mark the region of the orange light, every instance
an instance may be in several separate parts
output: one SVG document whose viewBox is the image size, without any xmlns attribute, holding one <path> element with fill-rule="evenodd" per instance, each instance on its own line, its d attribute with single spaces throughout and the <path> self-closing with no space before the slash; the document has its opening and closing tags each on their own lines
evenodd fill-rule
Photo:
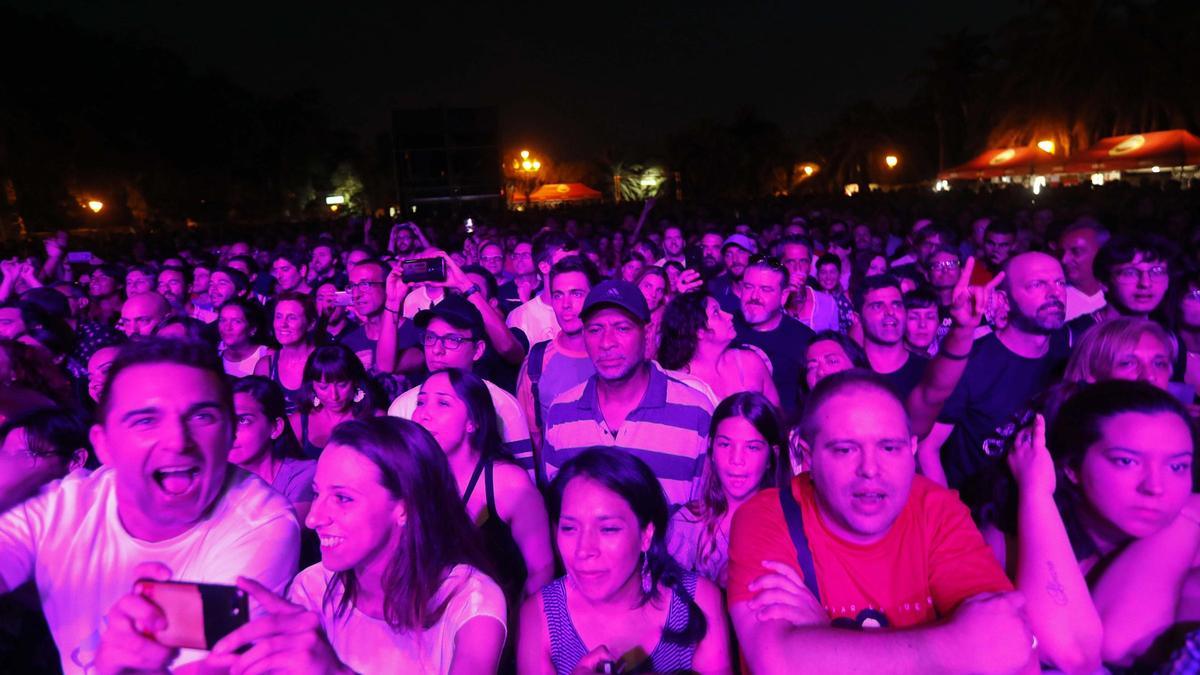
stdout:
<svg viewBox="0 0 1200 675">
<path fill-rule="evenodd" d="M 533 167 L 533 163 L 527 159 L 522 162 L 521 166 L 523 170 L 527 171 L 531 171 Z"/>
<path fill-rule="evenodd" d="M 104 203 L 98 200 L 89 200 L 85 205 L 94 213 L 99 213 L 104 207 Z"/>
<path fill-rule="evenodd" d="M 807 176 L 812 176 L 815 170 L 812 165 L 805 165 L 803 168 L 803 173 Z"/>
<path fill-rule="evenodd" d="M 898 164 L 898 157 L 895 155 L 887 155 L 885 158 L 885 163 L 889 169 L 894 169 Z"/>
<path fill-rule="evenodd" d="M 528 150 L 522 150 L 520 153 L 521 159 L 525 160 L 529 158 L 530 154 Z"/>
<path fill-rule="evenodd" d="M 1048 154 L 1054 154 L 1056 147 L 1054 140 L 1045 139 L 1047 140 L 1042 140 L 1037 143 L 1037 147 Z"/>
</svg>

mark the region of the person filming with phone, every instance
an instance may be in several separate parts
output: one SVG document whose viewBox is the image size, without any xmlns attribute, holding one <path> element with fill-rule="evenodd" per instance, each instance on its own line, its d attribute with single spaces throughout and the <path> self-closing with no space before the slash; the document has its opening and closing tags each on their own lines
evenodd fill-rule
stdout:
<svg viewBox="0 0 1200 675">
<path fill-rule="evenodd" d="M 233 584 L 239 576 L 251 576 L 277 591 L 284 588 L 297 568 L 300 529 L 288 500 L 256 477 L 228 462 L 235 422 L 232 393 L 218 356 L 208 345 L 174 339 L 150 338 L 127 344 L 114 361 L 101 394 L 90 439 L 104 466 L 93 472 L 75 471 L 30 499 L 0 514 L 0 594 L 35 578 L 43 608 L 66 674 L 159 671 L 201 658 L 203 652 L 180 649 L 164 637 L 169 621 L 163 607 L 134 590 L 135 584 L 172 579 L 213 584 Z"/>
</svg>

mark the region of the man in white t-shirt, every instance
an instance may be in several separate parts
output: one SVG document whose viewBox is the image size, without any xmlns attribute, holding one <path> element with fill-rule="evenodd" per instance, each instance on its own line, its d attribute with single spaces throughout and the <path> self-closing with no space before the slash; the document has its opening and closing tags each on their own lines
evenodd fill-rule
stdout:
<svg viewBox="0 0 1200 675">
<path fill-rule="evenodd" d="M 0 594 L 34 578 L 66 674 L 160 669 L 200 659 L 202 651 L 169 649 L 153 638 L 166 623 L 164 614 L 151 600 L 131 592 L 134 582 L 143 577 L 232 585 L 243 574 L 281 591 L 297 570 L 300 529 L 288 502 L 258 478 L 226 462 L 234 431 L 232 396 L 216 353 L 205 345 L 178 340 L 151 338 L 127 346 L 114 362 L 100 400 L 90 440 L 105 466 L 93 473 L 76 472 L 0 516 Z"/>
<path fill-rule="evenodd" d="M 572 251 L 577 250 L 577 244 L 570 236 L 554 231 L 543 231 L 534 237 L 532 244 L 533 256 L 537 271 L 542 280 L 541 291 L 531 299 L 512 310 L 507 317 L 507 326 L 523 331 L 530 345 L 554 339 L 558 332 L 559 326 L 553 308 L 550 303 L 550 289 L 549 276 L 552 265 Z"/>
<path fill-rule="evenodd" d="M 430 373 L 450 368 L 473 371 L 476 362 L 483 356 L 486 346 L 486 335 L 481 313 L 471 302 L 458 295 L 449 295 L 442 302 L 417 314 L 414 320 L 415 325 L 423 331 L 422 340 L 427 368 Z M 490 392 L 498 417 L 500 434 L 506 448 L 523 468 L 532 469 L 532 447 L 527 420 L 520 405 L 514 396 L 491 382 L 484 380 Z M 419 386 L 406 391 L 394 400 L 387 411 L 389 415 L 412 420 L 420 388 Z"/>
</svg>

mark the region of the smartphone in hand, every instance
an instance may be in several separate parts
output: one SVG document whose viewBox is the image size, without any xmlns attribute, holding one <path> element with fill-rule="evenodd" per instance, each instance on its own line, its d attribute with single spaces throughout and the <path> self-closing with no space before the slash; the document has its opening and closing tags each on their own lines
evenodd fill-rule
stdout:
<svg viewBox="0 0 1200 675">
<path fill-rule="evenodd" d="M 222 638 L 250 620 L 247 594 L 236 586 L 142 579 L 134 583 L 134 591 L 157 605 L 167 617 L 167 628 L 152 635 L 155 640 L 165 646 L 209 650 Z"/>
<path fill-rule="evenodd" d="M 446 274 L 445 259 L 440 258 L 427 258 L 406 260 L 401 263 L 401 272 L 403 281 L 409 283 L 434 281 L 441 282 L 446 280 Z"/>
</svg>

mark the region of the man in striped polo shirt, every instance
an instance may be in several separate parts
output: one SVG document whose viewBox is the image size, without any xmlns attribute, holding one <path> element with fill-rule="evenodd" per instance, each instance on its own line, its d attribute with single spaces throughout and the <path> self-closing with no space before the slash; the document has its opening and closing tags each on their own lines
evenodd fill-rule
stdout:
<svg viewBox="0 0 1200 675">
<path fill-rule="evenodd" d="M 685 503 L 692 497 L 701 474 L 713 406 L 704 395 L 666 374 L 661 368 L 644 357 L 645 331 L 651 315 L 641 292 L 632 284 L 618 280 L 602 282 L 591 289 L 583 306 L 585 348 L 596 369 L 596 375 L 557 396 L 547 415 L 543 455 L 545 478 L 551 479 L 562 464 L 586 448 L 601 446 L 633 454 L 646 463 L 658 477 L 671 504 Z"/>
</svg>

